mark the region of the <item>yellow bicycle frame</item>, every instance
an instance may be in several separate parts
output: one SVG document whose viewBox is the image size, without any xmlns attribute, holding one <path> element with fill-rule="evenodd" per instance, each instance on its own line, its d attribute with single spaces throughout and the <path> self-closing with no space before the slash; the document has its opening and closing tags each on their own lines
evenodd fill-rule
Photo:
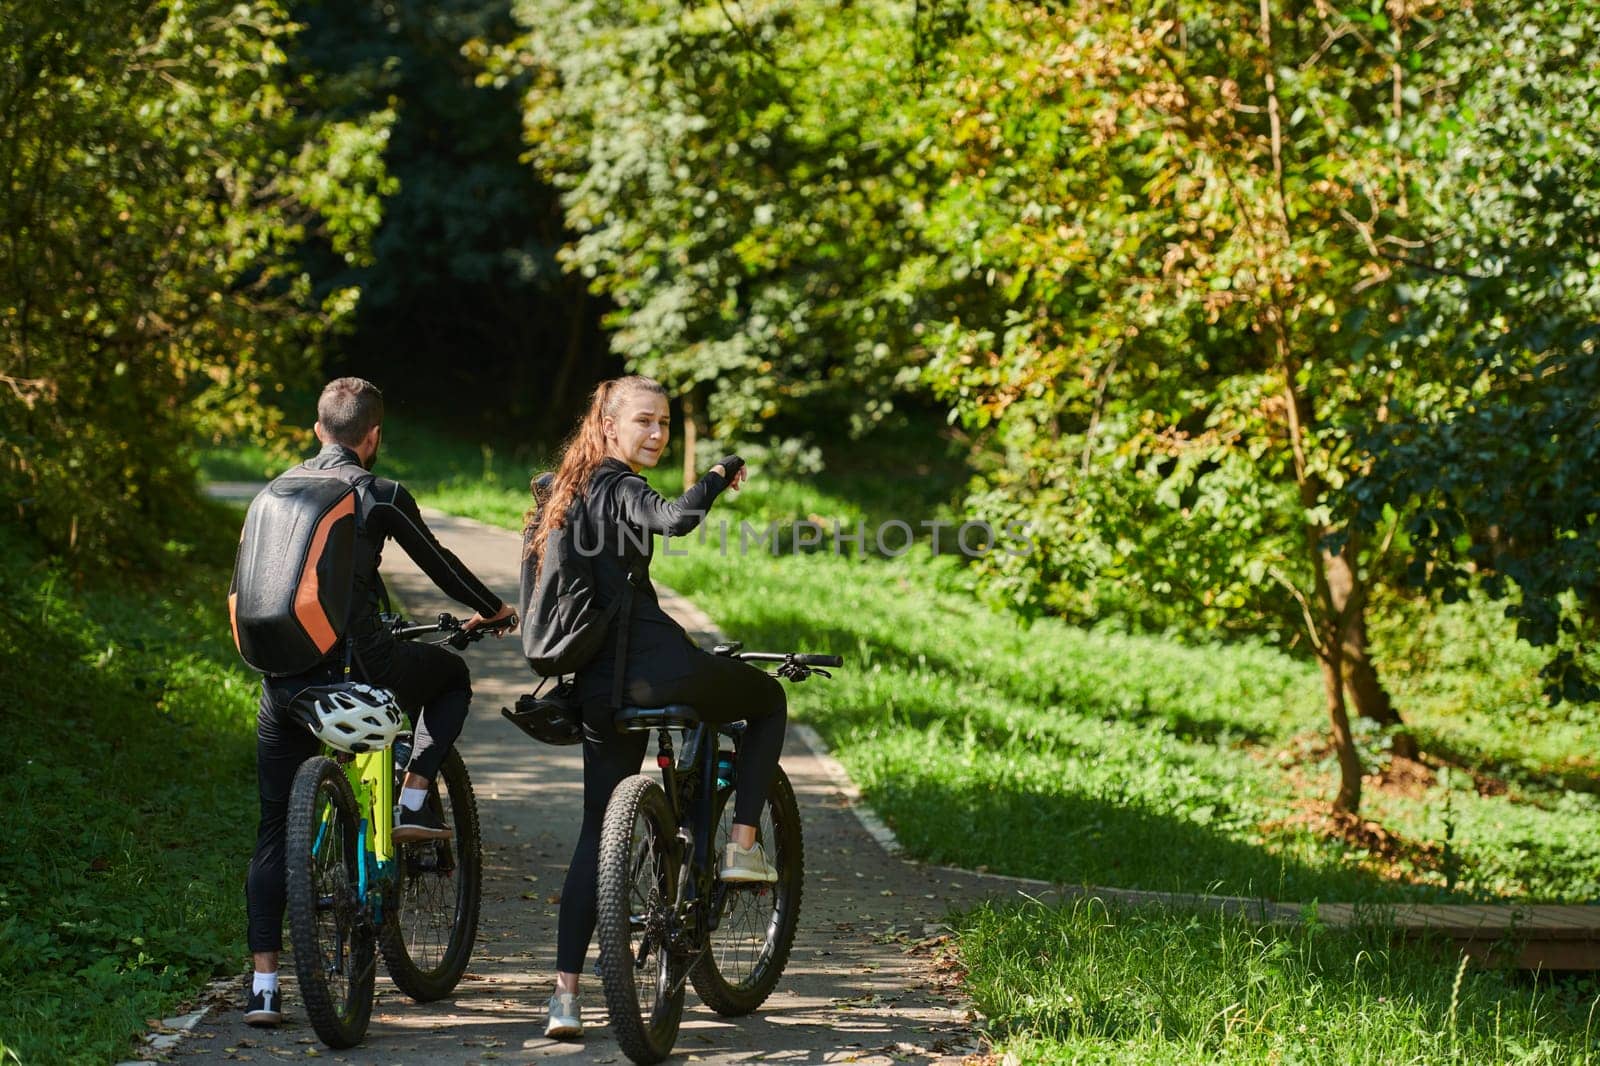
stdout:
<svg viewBox="0 0 1600 1066">
<path fill-rule="evenodd" d="M 359 807 L 367 823 L 366 844 L 382 868 L 394 856 L 392 813 L 394 806 L 394 770 L 393 747 L 387 747 L 381 750 L 356 755 L 344 768 L 355 793 Z"/>
</svg>

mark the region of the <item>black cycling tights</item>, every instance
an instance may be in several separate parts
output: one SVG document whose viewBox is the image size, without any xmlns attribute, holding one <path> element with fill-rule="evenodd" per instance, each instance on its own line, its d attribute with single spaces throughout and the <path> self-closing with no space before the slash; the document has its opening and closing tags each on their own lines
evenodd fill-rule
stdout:
<svg viewBox="0 0 1600 1066">
<path fill-rule="evenodd" d="M 743 720 L 748 722 L 740 747 L 734 821 L 756 826 L 779 761 L 786 728 L 787 702 L 783 685 L 760 669 L 736 660 L 714 656 L 697 649 L 691 652 L 690 675 L 661 684 L 630 682 L 626 696 L 635 706 L 656 707 L 677 703 L 692 705 L 705 722 L 720 724 Z M 580 834 L 562 891 L 557 944 L 557 970 L 580 974 L 597 918 L 598 847 L 606 805 L 617 785 L 640 769 L 650 736 L 648 732 L 618 733 L 612 725 L 612 709 L 596 702 L 585 707 L 583 819 Z"/>
<path fill-rule="evenodd" d="M 309 730 L 287 711 L 294 694 L 307 684 L 324 684 L 337 679 L 337 671 L 270 680 L 264 686 L 258 717 L 257 765 L 260 808 L 257 845 L 246 879 L 249 948 L 253 952 L 281 951 L 285 890 L 285 842 L 287 809 L 294 776 L 302 763 L 319 752 L 320 744 Z M 465 723 L 472 694 L 467 663 L 446 649 L 423 644 L 401 643 L 394 646 L 390 655 L 374 656 L 372 682 L 391 689 L 414 726 L 413 753 L 406 768 L 432 780 Z"/>
</svg>

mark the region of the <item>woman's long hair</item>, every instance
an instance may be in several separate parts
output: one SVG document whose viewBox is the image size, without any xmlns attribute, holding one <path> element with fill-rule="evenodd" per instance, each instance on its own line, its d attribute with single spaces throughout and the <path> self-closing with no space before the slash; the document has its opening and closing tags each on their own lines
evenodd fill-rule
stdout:
<svg viewBox="0 0 1600 1066">
<path fill-rule="evenodd" d="M 608 454 L 603 422 L 608 418 L 616 418 L 626 397 L 642 392 L 668 396 L 666 389 L 653 379 L 641 376 L 629 376 L 601 382 L 593 392 L 588 409 L 563 447 L 561 459 L 546 494 L 542 497 L 537 486 L 531 486 L 535 499 L 524 519 L 524 531 L 533 530 L 527 551 L 540 561 L 535 573 L 542 569 L 544 549 L 552 531 L 564 527 L 568 510 L 575 499 L 583 495 L 593 474 Z"/>
</svg>

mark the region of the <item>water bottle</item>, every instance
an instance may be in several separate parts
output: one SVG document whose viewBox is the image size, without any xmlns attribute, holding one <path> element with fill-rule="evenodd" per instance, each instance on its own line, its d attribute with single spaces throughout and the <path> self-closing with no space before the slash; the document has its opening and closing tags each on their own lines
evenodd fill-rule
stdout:
<svg viewBox="0 0 1600 1066">
<path fill-rule="evenodd" d="M 733 785 L 735 778 L 735 753 L 728 750 L 719 750 L 716 761 L 716 787 L 720 790 L 728 789 Z"/>
</svg>

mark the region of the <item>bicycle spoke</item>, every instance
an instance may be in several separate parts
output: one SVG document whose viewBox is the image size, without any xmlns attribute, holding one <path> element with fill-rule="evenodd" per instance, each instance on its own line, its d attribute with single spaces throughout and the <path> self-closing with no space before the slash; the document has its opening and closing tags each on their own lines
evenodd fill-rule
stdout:
<svg viewBox="0 0 1600 1066">
<path fill-rule="evenodd" d="M 318 822 L 320 827 L 312 860 L 313 883 L 316 891 L 316 939 L 321 956 L 319 967 L 326 976 L 330 995 L 334 1003 L 343 1004 L 349 998 L 352 952 L 350 937 L 356 903 L 349 880 L 344 851 L 347 838 L 341 814 L 336 804 L 325 798 Z"/>
<path fill-rule="evenodd" d="M 664 868 L 664 862 L 659 864 L 656 843 L 648 820 L 641 816 L 635 819 L 634 833 L 636 844 L 630 867 L 630 932 L 637 932 L 637 940 L 633 952 L 636 994 L 641 1005 L 648 1013 L 656 1001 L 666 953 L 658 948 L 650 930 L 653 921 L 659 928 L 672 901 L 663 899 L 659 871 Z M 656 966 L 648 965 L 653 954 L 656 960 Z"/>
</svg>

